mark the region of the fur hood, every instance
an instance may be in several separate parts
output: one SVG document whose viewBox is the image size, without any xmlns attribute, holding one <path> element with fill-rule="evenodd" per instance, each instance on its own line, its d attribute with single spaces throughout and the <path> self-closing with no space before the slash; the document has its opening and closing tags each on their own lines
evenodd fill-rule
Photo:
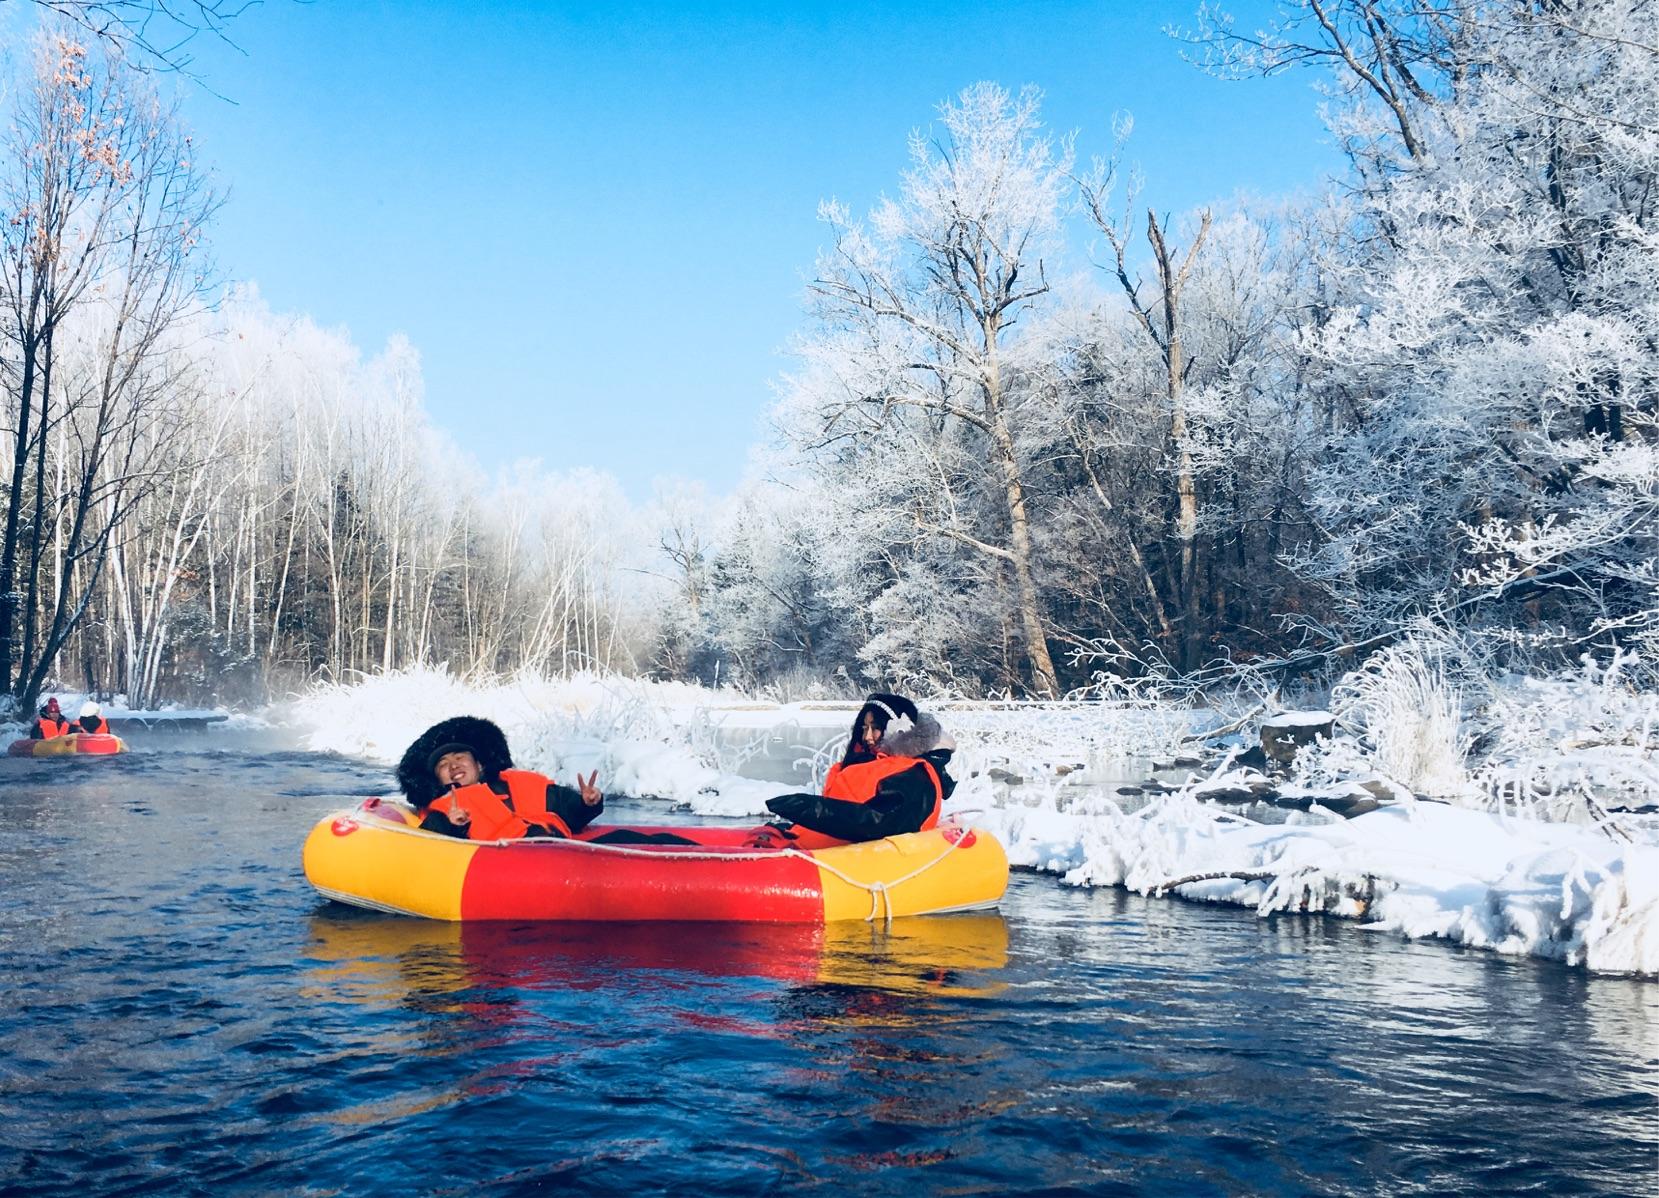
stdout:
<svg viewBox="0 0 1659 1198">
<path fill-rule="evenodd" d="M 920 757 L 926 753 L 938 749 L 954 749 L 956 743 L 944 730 L 936 717 L 924 711 L 919 711 L 914 721 L 907 721 L 903 718 L 890 724 L 882 740 L 882 747 L 885 752 L 898 756 Z"/>
<path fill-rule="evenodd" d="M 492 722 L 478 717 L 460 716 L 442 721 L 423 732 L 402 756 L 396 772 L 399 785 L 406 798 L 418 808 L 424 809 L 447 789 L 439 785 L 434 774 L 435 758 L 458 747 L 469 750 L 479 763 L 486 781 L 495 781 L 502 770 L 512 768 L 513 764 L 504 733 Z"/>
</svg>

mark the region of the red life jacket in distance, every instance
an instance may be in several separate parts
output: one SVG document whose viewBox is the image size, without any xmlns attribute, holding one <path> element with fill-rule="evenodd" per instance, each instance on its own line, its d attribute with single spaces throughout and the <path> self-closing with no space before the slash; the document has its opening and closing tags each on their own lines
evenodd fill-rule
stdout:
<svg viewBox="0 0 1659 1198">
<path fill-rule="evenodd" d="M 567 838 L 572 834 L 565 821 L 546 807 L 546 794 L 553 780 L 532 771 L 507 769 L 500 772 L 500 779 L 507 784 L 510 804 L 482 781 L 454 790 L 434 801 L 430 807 L 448 817 L 456 810 L 465 810 L 470 817 L 467 835 L 469 840 L 480 841 L 512 840 L 522 838 L 533 825 L 550 829 Z"/>
<path fill-rule="evenodd" d="M 943 788 L 937 772 L 931 763 L 916 757 L 890 755 L 878 757 L 871 761 L 851 765 L 833 764 L 828 771 L 822 793 L 826 797 L 861 804 L 871 801 L 875 797 L 881 781 L 920 765 L 931 783 L 934 797 L 932 808 L 917 830 L 927 830 L 936 826 L 942 810 Z M 797 825 L 790 830 L 794 833 L 793 846 L 807 850 L 840 846 L 849 842 Z"/>
<path fill-rule="evenodd" d="M 42 716 L 38 721 L 41 731 L 41 739 L 51 739 L 66 736 L 71 732 L 71 726 L 67 720 L 55 720 L 50 717 Z"/>
</svg>

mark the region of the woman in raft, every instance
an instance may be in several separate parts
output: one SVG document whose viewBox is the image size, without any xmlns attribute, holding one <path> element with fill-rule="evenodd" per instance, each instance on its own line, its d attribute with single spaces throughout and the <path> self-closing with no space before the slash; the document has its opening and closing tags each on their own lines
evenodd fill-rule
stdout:
<svg viewBox="0 0 1659 1198">
<path fill-rule="evenodd" d="M 505 736 L 494 722 L 462 715 L 445 720 L 425 731 L 407 750 L 396 769 L 400 788 L 420 816 L 422 830 L 482 841 L 575 837 L 603 810 L 603 796 L 596 786 L 597 771 L 585 779 L 577 774 L 578 788 L 567 787 L 540 773 L 514 768 Z M 616 829 L 588 839 L 598 844 L 688 844 L 695 843 L 672 833 L 647 833 Z"/>
<path fill-rule="evenodd" d="M 919 711 L 913 701 L 898 695 L 880 693 L 869 695 L 858 713 L 842 760 L 830 767 L 822 794 L 794 793 L 767 801 L 768 810 L 790 822 L 775 829 L 782 841 L 796 848 L 816 849 L 930 829 L 937 824 L 943 802 L 954 791 L 955 783 L 945 769 L 956 745 L 933 716 Z"/>
</svg>

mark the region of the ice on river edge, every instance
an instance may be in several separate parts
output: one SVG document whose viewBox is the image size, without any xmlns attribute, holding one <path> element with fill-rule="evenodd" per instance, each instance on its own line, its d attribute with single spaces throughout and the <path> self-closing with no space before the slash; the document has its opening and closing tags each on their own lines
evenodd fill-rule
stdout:
<svg viewBox="0 0 1659 1198">
<path fill-rule="evenodd" d="M 1133 811 L 1099 794 L 1082 798 L 1052 780 L 1083 761 L 1057 765 L 1059 757 L 1118 752 L 1133 744 L 1154 755 L 1169 752 L 1186 730 L 1188 713 L 1143 705 L 1114 711 L 1106 728 L 1099 713 L 1018 708 L 954 713 L 948 720 L 960 743 L 953 808 L 1000 836 L 1014 864 L 1054 874 L 1074 885 L 1121 885 L 1141 893 L 1177 892 L 1188 898 L 1252 906 L 1261 913 L 1310 909 L 1359 919 L 1369 929 L 1555 959 L 1600 972 L 1659 974 L 1659 833 L 1650 823 L 1628 844 L 1589 826 L 1544 822 L 1433 802 L 1409 801 L 1345 821 L 1315 808 L 1298 823 L 1267 825 L 1251 822 L 1186 792 L 1162 796 Z M 740 776 L 747 731 L 757 740 L 784 726 L 802 732 L 801 758 L 816 758 L 819 775 L 855 705 L 743 703 L 738 697 L 685 684 L 632 682 L 586 675 L 472 687 L 441 671 L 416 670 L 324 689 L 269 714 L 303 731 L 311 748 L 392 763 L 421 729 L 452 714 L 476 714 L 501 723 L 519 764 L 561 776 L 597 768 L 607 790 L 658 800 L 705 815 L 742 818 L 764 815 L 764 801 L 790 787 Z"/>
</svg>

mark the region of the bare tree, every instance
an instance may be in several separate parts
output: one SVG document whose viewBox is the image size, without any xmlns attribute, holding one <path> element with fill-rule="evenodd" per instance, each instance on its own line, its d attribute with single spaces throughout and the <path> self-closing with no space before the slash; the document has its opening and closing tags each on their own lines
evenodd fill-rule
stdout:
<svg viewBox="0 0 1659 1198">
<path fill-rule="evenodd" d="M 1150 299 L 1141 280 L 1132 276 L 1129 260 L 1129 208 L 1135 197 L 1130 193 L 1123 218 L 1115 217 L 1107 210 L 1116 171 L 1099 163 L 1093 173 L 1078 181 L 1086 212 L 1106 238 L 1114 255 L 1110 267 L 1140 328 L 1145 332 L 1161 359 L 1169 425 L 1169 451 L 1174 463 L 1177 508 L 1174 527 L 1179 549 L 1174 591 L 1180 610 L 1182 628 L 1180 662 L 1186 670 L 1197 666 L 1200 649 L 1198 530 L 1199 507 L 1185 389 L 1191 364 L 1186 352 L 1181 307 L 1182 293 L 1209 233 L 1212 215 L 1204 209 L 1191 242 L 1182 255 L 1172 252 L 1168 243 L 1168 217 L 1161 220 L 1152 209 L 1147 210 L 1146 233 L 1156 273 L 1156 288 Z M 1154 602 L 1166 629 L 1169 604 Z"/>
<path fill-rule="evenodd" d="M 85 35 L 121 52 L 134 69 L 179 71 L 188 74 L 192 65 L 191 44 L 204 35 L 228 42 L 228 24 L 259 0 L 32 0 L 38 7 L 57 16 L 68 26 L 78 27 Z"/>
<path fill-rule="evenodd" d="M 1410 161 L 1421 161 L 1428 152 L 1429 135 L 1423 126 L 1439 97 L 1456 88 L 1471 64 L 1457 34 L 1474 11 L 1467 0 L 1297 0 L 1280 8 L 1273 24 L 1264 30 L 1244 31 L 1220 5 L 1206 4 L 1200 9 L 1198 30 L 1181 36 L 1200 49 L 1199 64 L 1223 76 L 1267 75 L 1306 65 L 1332 68 L 1348 96 L 1376 104 Z M 1342 120 L 1338 129 L 1356 162 L 1376 162 L 1375 126 Z"/>
<path fill-rule="evenodd" d="M 172 112 L 140 88 L 113 53 L 96 62 L 83 45 L 61 36 L 47 36 L 37 52 L 34 83 L 13 148 L 14 173 L 6 191 L 12 217 L 4 233 L 4 298 L 19 359 L 13 394 L 12 464 L 5 529 L 0 546 L 0 677 L 22 704 L 31 704 L 56 655 L 84 611 L 102 569 L 110 539 L 156 474 L 157 427 L 169 418 L 179 370 L 166 339 L 197 294 L 200 235 L 214 204 Z M 46 461 L 53 423 L 60 423 L 61 469 L 48 487 Z M 56 547 L 53 573 L 41 568 L 48 543 Z M 15 589 L 21 554 L 26 561 L 26 590 Z"/>
</svg>

